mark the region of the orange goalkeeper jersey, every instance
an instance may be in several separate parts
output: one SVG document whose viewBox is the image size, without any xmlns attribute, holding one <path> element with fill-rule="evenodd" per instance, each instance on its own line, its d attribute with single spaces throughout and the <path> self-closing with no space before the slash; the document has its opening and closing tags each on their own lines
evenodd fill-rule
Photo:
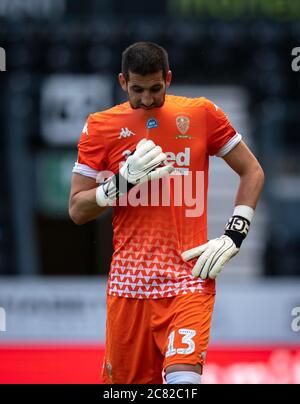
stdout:
<svg viewBox="0 0 300 404">
<path fill-rule="evenodd" d="M 104 171 L 108 177 L 109 173 L 117 173 L 129 154 L 134 151 L 138 142 L 144 138 L 152 139 L 166 153 L 168 162 L 174 161 L 175 172 L 169 178 L 146 183 L 134 188 L 113 207 L 114 251 L 109 276 L 107 294 L 130 298 L 163 298 L 194 291 L 202 293 L 215 293 L 215 282 L 192 277 L 191 273 L 195 260 L 185 263 L 181 257 L 182 252 L 207 242 L 207 199 L 209 156 L 224 156 L 240 142 L 241 136 L 234 129 L 226 116 L 218 106 L 204 98 L 194 99 L 168 95 L 162 107 L 150 110 L 132 109 L 128 102 L 114 107 L 108 110 L 90 115 L 84 128 L 78 146 L 78 160 L 75 164 L 73 172 L 97 179 Z"/>
</svg>

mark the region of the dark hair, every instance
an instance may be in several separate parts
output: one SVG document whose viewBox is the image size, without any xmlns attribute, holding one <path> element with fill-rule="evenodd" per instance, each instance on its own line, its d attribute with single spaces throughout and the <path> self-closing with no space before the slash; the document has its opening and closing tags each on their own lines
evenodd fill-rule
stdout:
<svg viewBox="0 0 300 404">
<path fill-rule="evenodd" d="M 137 42 L 129 47 L 123 52 L 122 57 L 122 72 L 127 82 L 129 81 L 129 71 L 133 73 L 138 74 L 144 76 L 150 74 L 156 73 L 162 71 L 164 80 L 166 80 L 167 74 L 169 70 L 169 64 L 168 55 L 165 49 L 158 45 L 154 43 L 150 42 Z"/>
</svg>

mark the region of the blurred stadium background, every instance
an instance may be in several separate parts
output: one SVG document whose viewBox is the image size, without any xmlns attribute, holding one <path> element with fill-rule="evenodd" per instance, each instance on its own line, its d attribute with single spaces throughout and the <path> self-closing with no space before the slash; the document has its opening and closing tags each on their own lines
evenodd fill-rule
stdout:
<svg viewBox="0 0 300 404">
<path fill-rule="evenodd" d="M 112 252 L 111 212 L 86 226 L 76 227 L 68 217 L 68 197 L 72 167 L 76 159 L 76 144 L 87 115 L 125 100 L 115 77 L 120 70 L 121 52 L 134 41 L 149 40 L 157 42 L 168 50 L 175 81 L 169 92 L 189 96 L 206 96 L 220 105 L 257 155 L 266 173 L 266 187 L 249 236 L 239 256 L 228 265 L 219 283 L 214 325 L 204 383 L 300 383 L 300 164 L 300 73 L 292 69 L 292 50 L 300 45 L 300 2 L 296 0 L 153 0 L 149 2 L 113 0 L 0 0 L 0 46 L 6 50 L 6 72 L 0 72 L 0 315 L 0 383 L 98 383 L 104 344 L 105 310 L 105 284 Z M 224 176 L 228 170 L 219 159 L 212 159 L 209 218 L 211 238 L 218 235 L 231 211 L 237 179 L 235 175 Z"/>
</svg>

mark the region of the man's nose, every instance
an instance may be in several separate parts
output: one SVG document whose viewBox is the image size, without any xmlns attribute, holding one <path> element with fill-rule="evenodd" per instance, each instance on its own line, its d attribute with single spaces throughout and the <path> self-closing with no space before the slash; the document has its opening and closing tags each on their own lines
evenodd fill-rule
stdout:
<svg viewBox="0 0 300 404">
<path fill-rule="evenodd" d="M 142 100 L 141 100 L 143 105 L 147 106 L 147 107 L 152 105 L 153 103 L 153 99 L 150 93 L 150 92 L 145 91 L 142 96 Z"/>
</svg>

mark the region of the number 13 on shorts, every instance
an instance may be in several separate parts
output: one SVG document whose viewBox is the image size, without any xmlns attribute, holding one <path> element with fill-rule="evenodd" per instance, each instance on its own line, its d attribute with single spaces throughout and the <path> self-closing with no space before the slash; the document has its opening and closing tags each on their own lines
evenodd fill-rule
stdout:
<svg viewBox="0 0 300 404">
<path fill-rule="evenodd" d="M 165 356 L 167 358 L 176 354 L 180 354 L 185 355 L 192 354 L 195 350 L 195 343 L 193 339 L 196 335 L 196 331 L 195 330 L 182 328 L 177 331 L 178 335 L 182 335 L 182 344 L 186 345 L 186 347 L 184 348 L 176 348 L 174 345 L 176 331 L 172 331 L 168 337 L 169 341 L 168 348 Z"/>
</svg>

